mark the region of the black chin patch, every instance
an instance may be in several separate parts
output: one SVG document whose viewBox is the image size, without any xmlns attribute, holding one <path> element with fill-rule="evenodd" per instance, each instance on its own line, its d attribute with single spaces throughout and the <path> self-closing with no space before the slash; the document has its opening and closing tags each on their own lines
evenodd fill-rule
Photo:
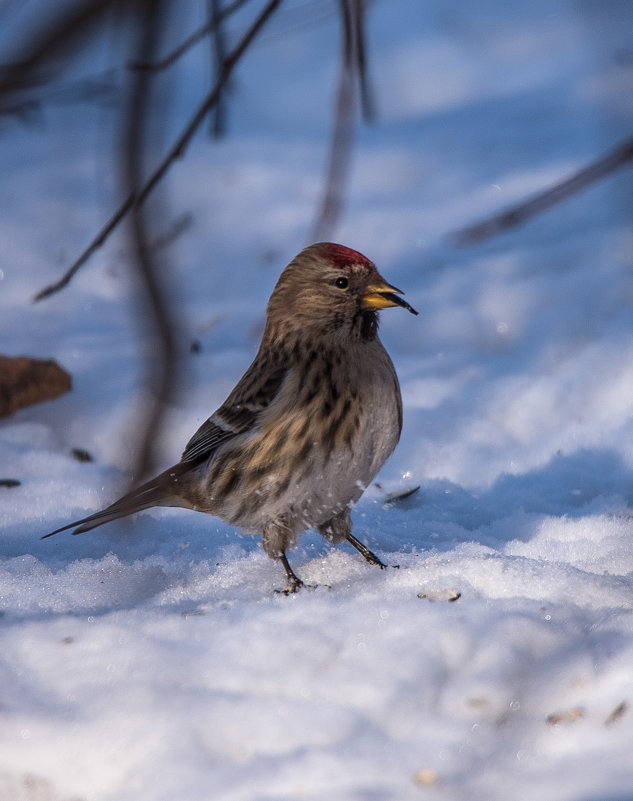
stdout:
<svg viewBox="0 0 633 801">
<path fill-rule="evenodd" d="M 376 338 L 378 327 L 378 314 L 373 310 L 363 310 L 356 316 L 355 323 L 359 326 L 361 338 L 364 340 L 370 340 Z"/>
</svg>

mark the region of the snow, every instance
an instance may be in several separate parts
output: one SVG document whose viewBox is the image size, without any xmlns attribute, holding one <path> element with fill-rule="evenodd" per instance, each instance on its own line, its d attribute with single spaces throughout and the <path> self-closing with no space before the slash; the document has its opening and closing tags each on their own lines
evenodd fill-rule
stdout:
<svg viewBox="0 0 633 801">
<path fill-rule="evenodd" d="M 288 597 L 276 593 L 284 576 L 258 542 L 216 519 L 180 510 L 153 510 L 75 538 L 66 533 L 41 542 L 40 535 L 105 505 L 127 486 L 135 419 L 142 406 L 144 377 L 125 239 L 115 235 L 61 294 L 34 306 L 32 295 L 57 277 L 114 209 L 117 171 L 110 168 L 112 110 L 50 104 L 30 126 L 6 117 L 0 124 L 0 327 L 3 353 L 54 358 L 73 374 L 73 393 L 21 411 L 0 424 L 0 478 L 20 479 L 19 488 L 0 487 L 0 801 L 275 801 L 331 798 L 340 801 L 501 801 L 627 801 L 633 797 L 633 556 L 630 507 L 633 484 L 633 344 L 630 175 L 626 169 L 513 231 L 476 247 L 455 249 L 447 234 L 563 179 L 631 134 L 630 4 L 613 1 L 393 0 L 371 4 L 369 36 L 378 120 L 359 130 L 345 212 L 334 238 L 367 254 L 420 312 L 417 318 L 396 309 L 382 313 L 381 332 L 401 378 L 406 423 L 399 447 L 354 511 L 355 533 L 395 569 L 376 570 L 349 547 L 332 548 L 310 531 L 290 559 L 299 576 L 319 588 Z M 163 255 L 178 303 L 183 351 L 197 338 L 202 353 L 185 355 L 183 377 L 160 448 L 163 467 L 177 458 L 189 436 L 229 392 L 256 349 L 266 299 L 282 267 L 306 242 L 320 194 L 339 46 L 335 4 L 296 1 L 271 21 L 233 81 L 228 138 L 217 144 L 200 135 L 168 175 L 165 222 L 190 213 L 193 224 Z M 207 62 L 196 52 L 181 65 L 177 101 L 157 153 L 194 107 Z M 418 485 L 420 491 L 398 503 L 384 497 Z M 86 448 L 95 461 L 80 464 L 69 451 Z M 195 27 L 193 10 L 174 38 Z"/>
</svg>

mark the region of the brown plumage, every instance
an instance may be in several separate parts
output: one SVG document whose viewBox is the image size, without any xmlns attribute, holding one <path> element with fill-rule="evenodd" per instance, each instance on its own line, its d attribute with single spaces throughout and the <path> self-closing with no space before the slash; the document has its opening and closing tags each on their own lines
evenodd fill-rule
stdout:
<svg viewBox="0 0 633 801">
<path fill-rule="evenodd" d="M 373 264 L 360 253 L 340 245 L 321 243 L 305 248 L 283 271 L 269 300 L 265 329 L 257 356 L 223 404 L 193 435 L 183 453 L 180 462 L 99 512 L 53 531 L 45 537 L 76 526 L 75 535 L 123 516 L 154 506 L 185 507 L 217 516 L 249 533 L 262 534 L 265 553 L 283 563 L 291 592 L 303 584 L 288 564 L 286 551 L 295 544 L 301 531 L 313 526 L 333 544 L 347 539 L 371 563 L 382 566 L 382 562 L 352 535 L 350 510 L 398 443 L 402 424 L 401 396 L 395 369 L 377 334 L 377 310 L 397 305 L 417 314 L 380 275 Z"/>
</svg>

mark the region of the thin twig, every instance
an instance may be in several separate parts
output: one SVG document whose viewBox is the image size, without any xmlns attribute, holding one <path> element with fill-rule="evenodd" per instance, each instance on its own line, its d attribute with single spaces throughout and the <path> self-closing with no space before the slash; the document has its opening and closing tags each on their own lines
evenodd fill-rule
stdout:
<svg viewBox="0 0 633 801">
<path fill-rule="evenodd" d="M 112 232 L 131 208 L 134 202 L 135 195 L 130 194 L 110 219 L 104 226 L 86 249 L 58 281 L 44 288 L 34 296 L 33 302 L 37 302 L 46 298 L 56 293 L 68 285 L 76 273 L 95 251 L 101 247 Z"/>
<path fill-rule="evenodd" d="M 563 201 L 633 160 L 633 137 L 621 144 L 588 166 L 550 188 L 532 197 L 478 223 L 459 230 L 449 235 L 450 240 L 458 247 L 462 247 L 472 245 L 499 234 L 522 223 L 528 219 Z"/>
<path fill-rule="evenodd" d="M 234 0 L 234 2 L 225 7 L 219 15 L 212 15 L 208 21 L 186 39 L 168 55 L 161 59 L 151 63 L 130 62 L 127 67 L 132 70 L 162 71 L 172 65 L 192 47 L 200 41 L 215 29 L 217 25 L 248 2 L 250 0 Z"/>
<path fill-rule="evenodd" d="M 173 163 L 182 156 L 191 139 L 219 96 L 236 65 L 269 17 L 274 13 L 281 0 L 270 0 L 238 44 L 225 59 L 224 68 L 215 85 L 193 115 L 176 141 L 142 188 L 135 194 L 129 195 L 106 224 L 59 281 L 45 288 L 35 296 L 34 301 L 50 296 L 66 286 L 78 270 L 103 243 L 130 209 L 133 203 L 142 204 Z"/>
</svg>

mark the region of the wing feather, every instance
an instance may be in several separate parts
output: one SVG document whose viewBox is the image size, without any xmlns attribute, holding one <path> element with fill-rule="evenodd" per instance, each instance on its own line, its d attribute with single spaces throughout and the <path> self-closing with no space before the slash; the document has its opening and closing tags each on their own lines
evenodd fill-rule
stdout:
<svg viewBox="0 0 633 801">
<path fill-rule="evenodd" d="M 213 415 L 206 420 L 189 440 L 181 457 L 181 461 L 192 462 L 200 462 L 206 460 L 222 445 L 234 438 L 253 429 L 256 425 L 261 412 L 274 401 L 288 372 L 287 368 L 275 367 L 265 372 L 261 372 L 261 360 L 256 359 L 224 403 Z"/>
</svg>

